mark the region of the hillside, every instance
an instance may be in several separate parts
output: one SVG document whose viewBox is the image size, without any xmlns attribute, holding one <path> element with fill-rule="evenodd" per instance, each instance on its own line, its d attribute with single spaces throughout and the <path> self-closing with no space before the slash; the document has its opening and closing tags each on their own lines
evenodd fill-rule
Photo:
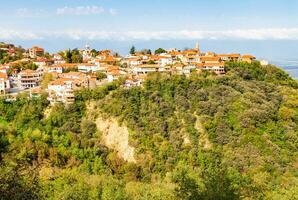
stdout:
<svg viewBox="0 0 298 200">
<path fill-rule="evenodd" d="M 207 73 L 199 74 L 194 73 L 189 77 L 175 75 L 151 74 L 142 87 L 125 88 L 121 86 L 121 80 L 90 90 L 80 90 L 76 95 L 76 102 L 71 106 L 57 105 L 50 109 L 45 95 L 37 99 L 29 99 L 21 96 L 14 102 L 0 101 L 0 158 L 1 162 L 0 177 L 0 199 L 172 199 L 201 199 L 205 200 L 222 199 L 289 199 L 298 199 L 298 82 L 292 79 L 282 70 L 274 66 L 261 66 L 258 62 L 250 63 L 226 63 L 226 76 L 216 76 Z"/>
</svg>

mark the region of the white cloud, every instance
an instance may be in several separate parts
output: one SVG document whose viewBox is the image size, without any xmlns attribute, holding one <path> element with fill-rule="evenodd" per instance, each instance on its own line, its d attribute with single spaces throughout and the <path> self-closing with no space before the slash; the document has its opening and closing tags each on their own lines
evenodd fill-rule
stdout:
<svg viewBox="0 0 298 200">
<path fill-rule="evenodd" d="M 191 31 L 187 30 L 175 31 L 136 31 L 120 32 L 98 31 L 89 31 L 75 30 L 57 33 L 56 35 L 60 37 L 66 36 L 75 39 L 105 40 L 169 40 L 183 40 L 206 39 L 210 39 L 214 40 L 218 39 L 227 40 L 242 40 L 293 40 L 298 40 L 298 28 L 291 28 L 289 29 L 258 29 L 238 30 L 216 31 Z"/>
<path fill-rule="evenodd" d="M 16 15 L 20 17 L 36 17 L 46 14 L 46 12 L 44 10 L 40 9 L 34 9 L 22 8 L 18 8 L 16 11 Z"/>
<path fill-rule="evenodd" d="M 108 12 L 112 15 L 114 16 L 118 14 L 118 10 L 111 8 L 111 10 L 110 8 Z"/>
<path fill-rule="evenodd" d="M 77 7 L 69 7 L 57 8 L 56 13 L 58 15 L 64 15 L 68 14 L 79 15 L 87 15 L 96 14 L 100 14 L 106 11 L 105 10 L 103 7 L 93 6 L 79 6 Z"/>
<path fill-rule="evenodd" d="M 29 11 L 28 8 L 19 8 L 19 10 L 18 8 L 16 12 L 18 16 L 24 16 L 28 15 Z"/>
<path fill-rule="evenodd" d="M 42 36 L 42 34 L 35 33 L 30 31 L 24 31 L 8 30 L 1 28 L 0 29 L 0 39 L 3 40 L 38 40 L 45 39 Z"/>
<path fill-rule="evenodd" d="M 188 30 L 172 31 L 125 31 L 121 32 L 105 31 L 93 31 L 77 30 L 55 31 L 25 31 L 7 30 L 2 28 L 0 31 L 0 39 L 21 39 L 25 40 L 44 39 L 50 39 L 55 38 L 59 39 L 88 40 L 111 40 L 122 41 L 145 40 L 199 40 L 203 39 L 216 40 L 298 40 L 298 28 L 269 29 L 226 30 L 224 31 L 192 31 Z"/>
</svg>

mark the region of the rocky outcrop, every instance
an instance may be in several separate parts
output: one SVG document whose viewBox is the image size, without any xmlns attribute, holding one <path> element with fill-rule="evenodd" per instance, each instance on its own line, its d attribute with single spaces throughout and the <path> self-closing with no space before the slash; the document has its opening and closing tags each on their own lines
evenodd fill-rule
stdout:
<svg viewBox="0 0 298 200">
<path fill-rule="evenodd" d="M 134 148 L 129 145 L 129 134 L 128 130 L 126 126 L 120 126 L 116 119 L 112 118 L 108 118 L 106 119 L 101 116 L 98 116 L 96 120 L 97 129 L 102 133 L 102 137 L 101 138 L 103 143 L 109 148 L 114 150 L 119 154 L 117 155 L 125 160 L 125 161 L 129 162 L 133 162 L 135 163 L 136 161 L 134 157 Z"/>
</svg>

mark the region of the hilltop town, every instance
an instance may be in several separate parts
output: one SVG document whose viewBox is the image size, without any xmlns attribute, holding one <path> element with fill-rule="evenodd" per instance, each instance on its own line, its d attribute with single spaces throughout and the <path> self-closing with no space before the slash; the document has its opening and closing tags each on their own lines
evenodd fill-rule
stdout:
<svg viewBox="0 0 298 200">
<path fill-rule="evenodd" d="M 117 53 L 110 50 L 99 50 L 91 49 L 88 45 L 83 49 L 79 49 L 67 50 L 52 54 L 47 53 L 43 48 L 35 46 L 31 48 L 27 49 L 10 44 L 0 43 L 0 58 L 1 62 L 0 69 L 0 94 L 11 98 L 16 95 L 23 92 L 29 92 L 31 97 L 37 96 L 42 92 L 48 93 L 48 100 L 53 104 L 60 102 L 68 104 L 74 102 L 74 91 L 83 88 L 93 88 L 118 79 L 123 77 L 124 83 L 123 87 L 141 86 L 146 78 L 147 74 L 153 72 L 184 75 L 188 76 L 192 73 L 202 73 L 207 72 L 220 76 L 225 75 L 225 62 L 246 62 L 251 63 L 257 58 L 252 55 L 240 55 L 239 53 L 223 54 L 219 54 L 212 52 L 202 52 L 199 47 L 199 43 L 196 44 L 195 48 L 182 50 L 172 49 L 167 50 L 160 48 L 153 52 L 149 49 L 144 49 L 140 51 L 136 51 L 135 47 L 132 47 L 129 55 L 121 56 Z M 261 64 L 267 65 L 266 61 L 261 61 Z"/>
</svg>

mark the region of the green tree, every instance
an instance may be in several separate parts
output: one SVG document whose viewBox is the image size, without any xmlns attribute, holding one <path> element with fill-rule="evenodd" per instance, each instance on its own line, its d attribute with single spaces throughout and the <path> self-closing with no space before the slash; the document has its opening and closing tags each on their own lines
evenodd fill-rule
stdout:
<svg viewBox="0 0 298 200">
<path fill-rule="evenodd" d="M 107 76 L 105 73 L 101 72 L 96 72 L 96 76 L 98 80 L 102 80 L 108 77 Z"/>
<path fill-rule="evenodd" d="M 135 46 L 132 46 L 130 50 L 130 54 L 133 55 L 135 54 L 136 50 Z"/>
<path fill-rule="evenodd" d="M 155 54 L 167 53 L 166 52 L 166 50 L 162 48 L 159 48 L 155 50 Z"/>
</svg>

